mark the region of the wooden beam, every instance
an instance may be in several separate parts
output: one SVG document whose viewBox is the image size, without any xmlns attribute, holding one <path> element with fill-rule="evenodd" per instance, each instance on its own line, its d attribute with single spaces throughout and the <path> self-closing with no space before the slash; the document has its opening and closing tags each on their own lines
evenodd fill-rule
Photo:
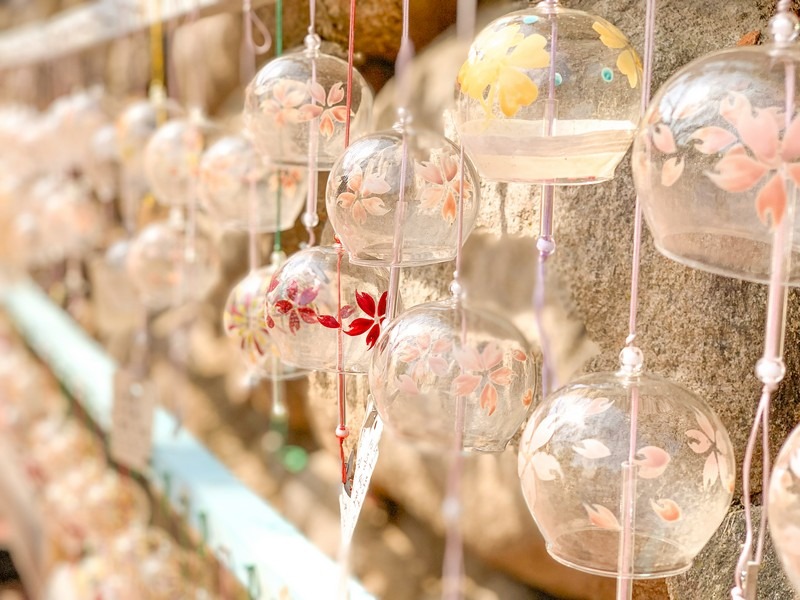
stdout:
<svg viewBox="0 0 800 600">
<path fill-rule="evenodd" d="M 91 3 L 63 11 L 46 20 L 27 24 L 0 34 L 0 70 L 17 68 L 55 60 L 87 50 L 148 28 L 157 20 L 166 21 L 188 16 L 197 11 L 199 17 L 241 10 L 242 0 L 97 0 Z M 252 0 L 253 9 L 271 4 L 275 0 Z"/>
</svg>

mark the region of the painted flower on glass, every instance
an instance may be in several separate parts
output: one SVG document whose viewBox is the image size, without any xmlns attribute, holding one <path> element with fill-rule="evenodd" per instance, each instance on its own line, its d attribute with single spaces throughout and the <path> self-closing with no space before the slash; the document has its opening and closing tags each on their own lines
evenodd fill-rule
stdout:
<svg viewBox="0 0 800 600">
<path fill-rule="evenodd" d="M 432 156 L 430 161 L 424 161 L 416 164 L 416 172 L 423 180 L 420 198 L 420 209 L 424 212 L 432 212 L 439 209 L 442 217 L 450 224 L 454 224 L 457 214 L 457 198 L 461 197 L 461 173 L 458 159 L 451 155 L 440 155 Z M 463 201 L 469 201 L 471 193 L 471 183 L 464 179 Z"/>
<path fill-rule="evenodd" d="M 637 87 L 641 75 L 642 67 L 641 59 L 635 51 L 631 48 L 625 35 L 615 26 L 605 21 L 596 21 L 593 25 L 592 29 L 600 35 L 600 41 L 607 47 L 613 49 L 624 49 L 619 55 L 617 59 L 616 65 L 619 71 L 628 78 L 628 81 L 631 88 Z"/>
<path fill-rule="evenodd" d="M 673 500 L 665 498 L 666 499 L 650 500 L 651 507 L 656 514 L 665 522 L 675 522 L 681 519 L 682 512 L 678 504 Z"/>
<path fill-rule="evenodd" d="M 350 324 L 349 329 L 343 331 L 345 334 L 355 337 L 367 333 L 366 338 L 366 343 L 368 348 L 372 349 L 380 336 L 381 326 L 386 316 L 388 292 L 383 292 L 378 302 L 368 293 L 356 291 L 356 300 L 358 305 L 368 317 L 354 319 Z"/>
<path fill-rule="evenodd" d="M 708 489 L 718 481 L 732 493 L 734 486 L 734 475 L 729 472 L 728 464 L 725 458 L 731 451 L 723 435 L 718 436 L 716 431 L 706 416 L 695 409 L 695 414 L 699 429 L 686 430 L 686 436 L 691 439 L 687 443 L 696 454 L 703 454 L 712 449 L 705 462 L 703 472 L 703 480 L 704 488 Z"/>
<path fill-rule="evenodd" d="M 493 116 L 492 110 L 496 100 L 503 114 L 507 117 L 513 117 L 521 107 L 530 105 L 538 98 L 538 87 L 524 71 L 548 66 L 550 58 L 545 48 L 547 41 L 542 35 L 534 34 L 527 37 L 520 31 L 520 25 L 512 25 L 482 36 L 474 44 L 474 51 L 460 69 L 457 80 L 463 93 L 480 102 L 488 119 Z"/>
<path fill-rule="evenodd" d="M 288 318 L 289 330 L 293 335 L 299 330 L 302 321 L 308 324 L 315 324 L 319 322 L 319 315 L 311 304 L 317 297 L 319 289 L 313 286 L 307 287 L 300 291 L 297 281 L 291 281 L 287 287 L 286 296 L 274 303 L 275 316 Z M 268 309 L 266 317 L 268 328 L 275 328 L 275 323 L 273 316 Z M 273 278 L 270 291 L 276 287 L 278 281 Z"/>
<path fill-rule="evenodd" d="M 480 408 L 487 410 L 487 415 L 492 415 L 496 410 L 498 398 L 497 386 L 504 387 L 510 384 L 513 378 L 513 372 L 510 368 L 502 366 L 503 352 L 495 342 L 488 342 L 480 353 L 476 347 L 466 347 L 454 350 L 454 354 L 458 363 L 464 372 L 454 380 L 455 394 L 462 396 L 469 396 L 481 386 L 480 401 Z"/>
<path fill-rule="evenodd" d="M 379 196 L 389 192 L 391 187 L 382 177 L 374 174 L 363 175 L 361 167 L 356 165 L 346 177 L 346 185 L 347 191 L 340 193 L 337 198 L 337 203 L 345 209 L 349 209 L 355 222 L 359 224 L 366 224 L 368 214 L 375 216 L 384 216 L 390 211 Z"/>
<path fill-rule="evenodd" d="M 301 179 L 301 174 L 299 170 L 295 169 L 282 169 L 274 171 L 269 177 L 268 182 L 269 191 L 273 192 L 277 192 L 279 183 L 282 191 L 288 196 L 293 196 Z"/>
<path fill-rule="evenodd" d="M 781 125 L 774 109 L 754 109 L 746 95 L 732 91 L 720 105 L 719 114 L 737 131 L 738 137 L 723 127 L 705 127 L 694 132 L 691 138 L 700 141 L 694 148 L 706 154 L 715 154 L 728 147 L 724 154 L 711 171 L 705 173 L 716 186 L 726 191 L 735 193 L 749 191 L 761 182 L 765 181 L 756 198 L 756 210 L 761 221 L 767 225 L 770 216 L 773 228 L 780 223 L 785 213 L 787 200 L 785 178 L 790 177 L 796 184 L 800 183 L 800 117 L 794 117 L 781 139 Z"/>
<path fill-rule="evenodd" d="M 596 527 L 611 531 L 620 531 L 621 527 L 617 517 L 607 508 L 598 504 L 584 504 L 584 509 L 586 510 L 590 523 Z"/>
<path fill-rule="evenodd" d="M 347 107 L 342 103 L 345 98 L 343 83 L 339 81 L 333 85 L 326 95 L 324 87 L 317 82 L 309 82 L 308 87 L 311 96 L 317 104 L 307 104 L 300 108 L 304 113 L 309 115 L 313 118 L 320 117 L 320 132 L 326 139 L 330 139 L 333 135 L 336 123 L 345 124 L 347 115 Z"/>
<path fill-rule="evenodd" d="M 288 124 L 295 124 L 313 119 L 315 115 L 311 114 L 303 104 L 308 95 L 307 86 L 301 82 L 289 79 L 279 79 L 271 88 L 270 92 L 261 102 L 261 108 L 266 115 L 271 116 L 276 127 L 282 127 Z M 263 88 L 256 88 L 256 94 L 263 94 L 267 91 Z"/>
<path fill-rule="evenodd" d="M 256 319 L 252 316 L 257 314 L 262 303 L 261 296 L 249 293 L 242 295 L 237 295 L 230 304 L 225 307 L 228 314 L 226 332 L 228 336 L 240 338 L 240 347 L 246 356 L 264 356 L 270 346 L 269 333 L 268 329 L 262 326 L 260 319 Z"/>
</svg>

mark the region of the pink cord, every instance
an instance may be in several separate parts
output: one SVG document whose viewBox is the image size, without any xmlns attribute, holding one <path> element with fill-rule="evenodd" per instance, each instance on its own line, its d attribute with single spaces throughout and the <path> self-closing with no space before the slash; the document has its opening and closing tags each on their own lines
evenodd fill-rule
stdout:
<svg viewBox="0 0 800 600">
<path fill-rule="evenodd" d="M 352 108 L 352 92 L 353 82 L 354 60 L 355 27 L 356 9 L 356 0 L 351 0 L 350 6 L 349 25 L 348 48 L 348 64 L 347 81 L 346 104 L 345 133 L 345 138 L 344 143 L 346 149 L 349 145 L 350 139 L 351 120 Z"/>
</svg>

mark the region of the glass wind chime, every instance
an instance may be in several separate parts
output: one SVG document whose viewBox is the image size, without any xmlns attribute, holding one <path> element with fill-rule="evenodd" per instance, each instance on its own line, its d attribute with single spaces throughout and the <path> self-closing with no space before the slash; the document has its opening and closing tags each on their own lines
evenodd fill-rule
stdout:
<svg viewBox="0 0 800 600">
<path fill-rule="evenodd" d="M 545 395 L 554 387 L 554 374 L 547 331 L 542 321 L 547 260 L 555 251 L 553 216 L 556 186 L 599 183 L 610 179 L 631 143 L 640 114 L 636 88 L 640 86 L 641 68 L 638 56 L 622 33 L 604 19 L 562 7 L 557 0 L 545 0 L 493 21 L 477 36 L 457 79 L 457 126 L 461 140 L 483 177 L 501 181 L 541 184 L 540 231 L 537 246 L 539 252 L 534 305 L 543 357 L 542 385 Z"/>
<path fill-rule="evenodd" d="M 268 157 L 260 156 L 249 133 L 245 131 L 240 134 L 222 137 L 205 152 L 200 163 L 201 199 L 206 212 L 225 229 L 244 229 L 248 231 L 249 272 L 229 293 L 223 313 L 223 325 L 226 335 L 236 341 L 248 371 L 249 385 L 263 378 L 273 381 L 273 415 L 280 416 L 285 412 L 279 382 L 306 376 L 305 372 L 288 365 L 283 360 L 264 322 L 264 300 L 274 273 L 286 259 L 281 242 L 281 232 L 293 226 L 303 206 L 308 179 L 307 172 L 300 168 L 281 168 L 272 166 Z M 253 38 L 253 26 L 267 32 L 255 14 L 249 0 L 244 0 L 243 8 L 242 79 L 248 83 L 255 75 L 255 55 L 266 52 L 269 46 L 268 32 L 263 45 L 255 45 Z M 273 251 L 268 266 L 260 266 L 257 244 L 260 233 L 274 233 Z M 282 1 L 276 2 L 276 20 L 278 24 L 275 53 L 279 57 L 282 53 Z"/>
<path fill-rule="evenodd" d="M 763 386 L 743 464 L 743 499 L 747 535 L 735 570 L 734 600 L 755 599 L 758 573 L 764 550 L 767 512 L 776 519 L 772 524 L 775 545 L 795 586 L 798 582 L 797 548 L 790 541 L 796 528 L 787 519 L 799 507 L 791 451 L 795 436 L 791 436 L 776 466 L 775 477 L 769 485 L 770 461 L 768 430 L 771 398 L 784 375 L 783 350 L 787 286 L 799 284 L 798 271 L 792 260 L 795 249 L 795 202 L 800 154 L 800 120 L 797 116 L 798 21 L 789 1 L 781 0 L 770 24 L 771 42 L 763 46 L 725 50 L 699 58 L 674 75 L 656 95 L 638 131 L 633 159 L 635 181 L 656 246 L 665 255 L 687 266 L 741 279 L 769 284 L 764 353 L 754 372 Z M 762 446 L 764 510 L 757 537 L 751 514 L 750 471 L 760 429 Z M 728 463 L 729 444 L 722 445 L 709 434 L 719 432 L 698 419 L 699 429 L 685 434 L 692 437 L 692 451 L 716 454 L 718 467 Z M 718 474 L 732 491 L 733 473 L 714 469 L 709 459 L 703 478 L 716 483 Z M 708 510 L 704 510 L 702 521 L 708 521 Z"/>
<path fill-rule="evenodd" d="M 618 372 L 586 375 L 549 395 L 531 417 L 519 446 L 519 472 L 526 500 L 555 560 L 583 571 L 619 577 L 618 598 L 630 597 L 632 578 L 665 576 L 685 570 L 723 517 L 731 498 L 733 462 L 727 433 L 703 402 L 681 386 L 643 372 L 643 356 L 634 344 L 639 236 L 637 227 L 631 330 Z M 471 57 L 460 73 L 463 141 L 481 167 L 481 154 L 497 149 L 485 159 L 487 170 L 522 161 L 519 173 L 493 171 L 509 180 L 527 180 L 543 184 L 542 221 L 539 242 L 540 268 L 536 302 L 541 307 L 545 259 L 553 252 L 552 217 L 554 184 L 588 184 L 609 179 L 632 141 L 640 110 L 636 97 L 646 104 L 648 94 L 636 91 L 643 81 L 639 57 L 619 30 L 599 17 L 561 8 L 557 2 L 545 2 L 492 23 L 477 39 Z M 484 82 L 481 66 L 491 57 L 498 62 L 498 81 Z M 648 65 L 652 60 L 653 0 L 648 3 Z M 547 100 L 536 103 L 540 85 L 547 85 Z M 484 112 L 482 136 L 469 137 L 478 130 L 480 110 Z M 552 364 L 545 365 L 544 378 L 550 380 Z M 610 92 L 619 102 L 604 102 Z M 512 132 L 526 132 L 527 136 L 514 137 Z"/>
</svg>

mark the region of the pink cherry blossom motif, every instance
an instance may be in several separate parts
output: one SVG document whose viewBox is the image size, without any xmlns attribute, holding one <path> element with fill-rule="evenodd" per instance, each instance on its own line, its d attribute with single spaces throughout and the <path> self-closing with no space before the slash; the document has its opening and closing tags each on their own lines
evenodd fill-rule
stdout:
<svg viewBox="0 0 800 600">
<path fill-rule="evenodd" d="M 413 338 L 408 339 L 405 344 L 398 349 L 400 361 L 409 365 L 410 376 L 417 384 L 428 371 L 439 377 L 445 376 L 450 369 L 451 363 L 445 356 L 452 348 L 452 341 L 446 337 L 432 339 L 430 333 L 425 332 Z"/>
<path fill-rule="evenodd" d="M 621 527 L 617 518 L 608 508 L 598 504 L 584 504 L 584 508 L 586 511 L 590 522 L 593 526 L 610 531 L 620 531 Z"/>
<path fill-rule="evenodd" d="M 638 476 L 644 479 L 654 479 L 659 477 L 667 468 L 671 460 L 670 454 L 658 447 L 652 446 L 647 446 L 638 450 L 634 462 L 638 467 Z"/>
<path fill-rule="evenodd" d="M 295 124 L 311 120 L 315 115 L 311 114 L 308 110 L 301 106 L 309 94 L 305 83 L 289 79 L 279 79 L 270 88 L 269 92 L 261 102 L 261 108 L 266 115 L 271 116 L 275 125 L 280 128 L 288 124 Z M 263 94 L 268 91 L 263 88 L 258 88 L 254 91 L 258 94 Z"/>
<path fill-rule="evenodd" d="M 720 104 L 719 114 L 735 129 L 737 136 L 722 127 L 708 127 L 699 129 L 692 134 L 692 138 L 701 142 L 694 147 L 704 154 L 715 154 L 728 147 L 722 157 L 706 175 L 719 188 L 732 193 L 747 192 L 766 179 L 756 197 L 756 211 L 761 221 L 774 227 L 780 224 L 785 212 L 787 199 L 785 185 L 786 177 L 791 178 L 796 185 L 800 183 L 800 116 L 793 118 L 781 140 L 782 120 L 780 110 L 774 107 L 763 109 L 753 108 L 747 96 L 737 92 L 731 92 Z"/>
<path fill-rule="evenodd" d="M 658 150 L 664 154 L 671 155 L 675 154 L 678 150 L 672 131 L 665 123 L 660 123 L 653 126 L 651 135 L 652 143 Z M 684 160 L 682 156 L 671 156 L 664 161 L 662 166 L 661 179 L 661 184 L 665 187 L 670 187 L 675 184 L 682 174 L 685 166 Z"/>
<path fill-rule="evenodd" d="M 676 502 L 670 499 L 663 499 L 655 500 L 651 499 L 650 503 L 653 510 L 664 522 L 675 522 L 680 520 L 682 515 L 682 511 Z"/>
<path fill-rule="evenodd" d="M 345 334 L 354 337 L 367 333 L 366 338 L 366 344 L 371 350 L 375 345 L 380 335 L 381 330 L 381 326 L 386 316 L 388 293 L 384 291 L 377 303 L 370 294 L 356 291 L 356 300 L 358 305 L 369 318 L 358 318 L 353 320 L 350 324 L 349 329 L 344 331 Z"/>
<path fill-rule="evenodd" d="M 319 291 L 317 287 L 307 287 L 300 291 L 297 281 L 291 281 L 287 287 L 285 297 L 274 303 L 274 313 L 271 314 L 269 305 L 267 306 L 266 321 L 269 329 L 276 327 L 276 318 L 287 318 L 289 330 L 293 335 L 299 330 L 301 323 L 314 324 L 321 322 L 316 310 L 311 304 L 316 298 Z M 269 291 L 274 290 L 278 283 L 274 278 Z"/>
<path fill-rule="evenodd" d="M 462 373 L 454 380 L 455 394 L 462 396 L 469 396 L 481 386 L 480 401 L 480 407 L 486 410 L 490 417 L 497 408 L 498 395 L 496 386 L 503 387 L 510 385 L 514 375 L 510 368 L 500 366 L 503 359 L 503 352 L 495 342 L 488 342 L 480 353 L 476 347 L 466 347 L 454 350 L 456 360 L 462 369 Z"/>
<path fill-rule="evenodd" d="M 268 191 L 276 193 L 280 184 L 281 191 L 289 197 L 293 196 L 301 179 L 301 172 L 296 169 L 281 169 L 273 172 L 268 179 Z"/>
<path fill-rule="evenodd" d="M 346 123 L 347 111 L 346 105 L 341 104 L 345 98 L 344 84 L 340 82 L 335 83 L 326 94 L 323 86 L 316 81 L 312 84 L 309 80 L 308 87 L 310 95 L 317 104 L 306 104 L 299 109 L 313 118 L 320 117 L 320 132 L 326 139 L 330 139 L 334 134 L 336 123 L 342 124 Z"/>
<path fill-rule="evenodd" d="M 575 452 L 588 459 L 599 459 L 607 457 L 611 455 L 611 452 L 605 444 L 599 440 L 593 439 L 586 439 L 577 443 L 573 448 Z"/>
<path fill-rule="evenodd" d="M 461 174 L 459 162 L 453 155 L 436 154 L 431 156 L 431 160 L 416 163 L 416 171 L 423 181 L 421 186 L 420 201 L 420 210 L 427 214 L 439 209 L 442 217 L 449 224 L 453 224 L 456 218 L 457 210 L 457 202 L 459 198 L 466 203 L 469 199 L 471 194 L 471 184 L 466 178 L 464 182 L 463 197 L 461 187 Z"/>
<path fill-rule="evenodd" d="M 695 415 L 699 428 L 686 431 L 686 436 L 690 438 L 687 445 L 697 454 L 704 454 L 710 449 L 714 448 L 709 454 L 705 462 L 703 472 L 703 480 L 704 488 L 708 489 L 718 481 L 729 491 L 733 492 L 735 477 L 730 471 L 726 458 L 731 451 L 723 435 L 719 435 L 705 415 L 695 409 Z"/>
<path fill-rule="evenodd" d="M 340 193 L 337 198 L 337 203 L 345 209 L 350 209 L 355 222 L 362 225 L 366 223 L 368 214 L 378 217 L 386 215 L 390 211 L 379 196 L 391 191 L 391 186 L 380 176 L 373 174 L 363 175 L 360 166 L 355 166 L 351 172 L 342 178 L 346 180 L 347 191 Z"/>
</svg>

